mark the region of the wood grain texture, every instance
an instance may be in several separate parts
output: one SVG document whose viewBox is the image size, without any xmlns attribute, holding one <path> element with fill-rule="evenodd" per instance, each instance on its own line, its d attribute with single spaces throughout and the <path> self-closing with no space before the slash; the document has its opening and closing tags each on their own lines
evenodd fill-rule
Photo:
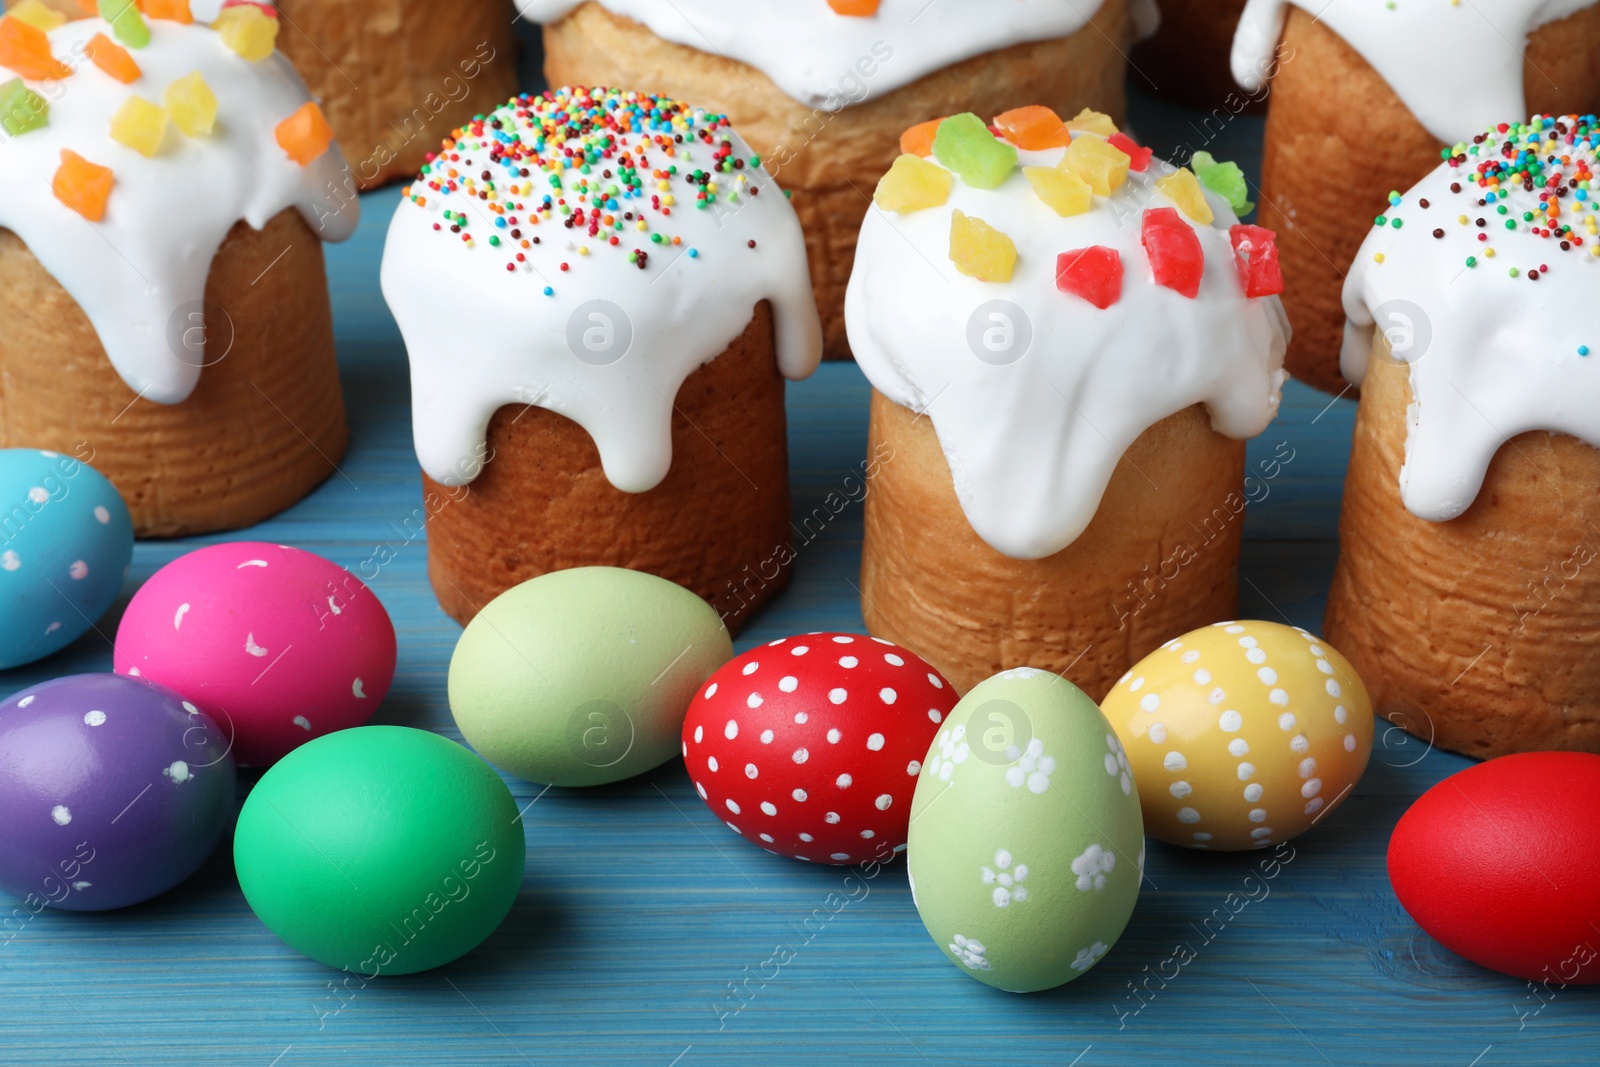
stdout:
<svg viewBox="0 0 1600 1067">
<path fill-rule="evenodd" d="M 569 1064 L 639 1067 L 795 1067 L 1152 1064 L 1440 1064 L 1456 1067 L 1591 1062 L 1600 1006 L 1593 990 L 1542 990 L 1481 970 L 1438 947 L 1399 909 L 1384 872 L 1388 833 L 1413 798 L 1468 762 L 1380 730 L 1381 750 L 1344 808 L 1302 840 L 1276 880 L 1246 882 L 1261 857 L 1195 854 L 1152 844 L 1143 894 L 1128 933 L 1093 972 L 1062 990 L 1026 998 L 1001 994 L 957 973 L 925 935 L 898 866 L 871 881 L 770 856 L 739 841 L 702 805 L 677 761 L 641 779 L 584 792 L 510 783 L 527 810 L 528 870 L 521 899 L 500 932 L 479 950 L 439 972 L 335 990 L 333 974 L 280 945 L 245 908 L 225 848 L 191 882 L 149 905 L 110 915 L 43 914 L 0 930 L 0 1063 L 13 1067 L 67 1064 L 488 1067 Z M 403 520 L 422 504 L 408 427 L 405 354 L 377 291 L 376 266 L 395 193 L 366 197 L 367 218 L 354 242 L 328 252 L 353 444 L 337 475 L 307 501 L 248 535 L 302 546 L 354 568 L 385 544 L 396 552 L 372 584 L 399 629 L 400 674 L 376 721 L 429 728 L 458 739 L 445 703 L 445 667 L 460 629 L 439 610 L 427 582 L 425 544 L 405 539 Z M 1291 386 L 1279 421 L 1248 449 L 1252 494 L 1241 561 L 1242 614 L 1318 627 L 1335 557 L 1334 532 L 1355 406 Z M 794 583 L 739 639 L 740 649 L 796 631 L 861 628 L 856 589 L 862 526 L 859 499 L 833 514 L 828 494 L 850 497 L 866 453 L 868 389 L 855 366 L 834 364 L 788 391 L 795 516 L 830 514 L 799 547 Z M 54 659 L 0 676 L 7 692 L 61 674 L 110 668 L 109 643 L 93 633 Z M 1139 134 L 1162 151 L 1195 139 L 1194 113 L 1136 96 Z M 160 565 L 205 541 L 140 545 L 121 602 L 98 628 L 109 637 L 128 595 Z M 1246 158 L 1261 124 L 1241 119 L 1209 142 L 1219 158 Z M 1180 942 L 1196 956 L 1175 973 L 1171 959 Z M 781 944 L 795 953 L 781 969 L 767 964 Z M 17 902 L 0 898 L 0 920 Z"/>
</svg>

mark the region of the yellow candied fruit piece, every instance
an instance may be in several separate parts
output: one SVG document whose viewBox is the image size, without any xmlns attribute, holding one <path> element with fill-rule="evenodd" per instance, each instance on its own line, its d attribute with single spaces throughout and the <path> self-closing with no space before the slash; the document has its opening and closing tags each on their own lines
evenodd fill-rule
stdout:
<svg viewBox="0 0 1600 1067">
<path fill-rule="evenodd" d="M 1187 168 L 1180 168 L 1176 172 L 1155 181 L 1157 188 L 1175 202 L 1179 209 L 1193 221 L 1209 226 L 1214 220 L 1214 212 L 1207 201 L 1197 177 Z"/>
<path fill-rule="evenodd" d="M 1089 185 L 1095 195 L 1108 196 L 1126 182 L 1131 163 L 1129 155 L 1098 137 L 1080 137 L 1074 139 L 1057 165 L 1060 169 L 1073 173 Z"/>
<path fill-rule="evenodd" d="M 1064 218 L 1089 212 L 1093 202 L 1091 185 L 1075 172 L 1056 168 L 1031 166 L 1023 168 L 1023 172 L 1038 198 Z"/>
<path fill-rule="evenodd" d="M 13 18 L 47 33 L 63 25 L 67 20 L 65 15 L 49 7 L 37 0 L 24 0 L 13 6 L 5 13 L 7 17 Z"/>
<path fill-rule="evenodd" d="M 1109 115 L 1085 108 L 1076 116 L 1065 123 L 1071 132 L 1090 132 L 1106 139 L 1120 131 Z"/>
<path fill-rule="evenodd" d="M 913 154 L 901 154 L 876 186 L 873 200 L 881 209 L 898 213 L 908 213 L 942 205 L 947 202 L 952 184 L 952 173 L 938 165 Z"/>
<path fill-rule="evenodd" d="M 956 209 L 952 216 L 950 239 L 950 259 L 961 273 L 982 281 L 1003 283 L 1011 280 L 1017 259 L 1016 247 L 1011 239 L 979 218 L 968 216 Z"/>
<path fill-rule="evenodd" d="M 244 4 L 223 9 L 212 26 L 220 35 L 225 45 L 247 61 L 262 61 L 274 53 L 279 29 L 279 20 L 267 15 L 258 7 L 252 4 Z"/>
<path fill-rule="evenodd" d="M 130 96 L 113 117 L 111 127 L 111 135 L 114 140 L 139 152 L 146 157 L 154 157 L 159 151 L 166 132 L 169 116 L 167 109 L 149 102 L 138 96 Z"/>
<path fill-rule="evenodd" d="M 218 100 L 203 76 L 197 71 L 169 83 L 164 93 L 163 101 L 175 125 L 188 137 L 208 137 L 213 131 L 218 111 Z"/>
</svg>

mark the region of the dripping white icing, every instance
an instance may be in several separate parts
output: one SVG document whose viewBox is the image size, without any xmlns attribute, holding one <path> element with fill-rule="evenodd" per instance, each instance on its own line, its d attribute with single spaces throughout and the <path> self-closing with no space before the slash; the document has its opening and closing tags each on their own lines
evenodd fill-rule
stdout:
<svg viewBox="0 0 1600 1067">
<path fill-rule="evenodd" d="M 1367 60 L 1430 133 L 1447 145 L 1497 121 L 1506 114 L 1527 114 L 1524 96 L 1525 52 L 1532 31 L 1593 4 L 1596 0 L 1501 0 L 1455 4 L 1444 0 L 1399 0 L 1390 6 L 1377 0 L 1249 0 L 1233 41 L 1232 64 L 1234 78 L 1252 94 L 1263 87 L 1283 32 L 1289 2 L 1311 13 Z"/>
<path fill-rule="evenodd" d="M 1402 220 L 1404 228 L 1373 227 L 1347 277 L 1343 299 L 1349 322 L 1342 359 L 1344 376 L 1358 385 L 1365 376 L 1376 322 L 1394 346 L 1395 358 L 1408 364 L 1413 401 L 1408 411 L 1408 436 L 1399 489 L 1407 509 L 1424 520 L 1445 521 L 1463 514 L 1476 499 L 1495 453 L 1512 437 L 1530 431 L 1563 432 L 1600 448 L 1600 259 L 1590 254 L 1596 241 L 1580 218 L 1596 219 L 1593 199 L 1579 202 L 1571 191 L 1560 203 L 1583 244 L 1563 253 L 1556 239 L 1538 237 L 1520 217 L 1539 206 L 1538 194 L 1515 184 L 1493 204 L 1478 206 L 1486 191 L 1466 180 L 1482 159 L 1498 158 L 1498 134 L 1460 167 L 1442 164 L 1384 214 Z M 1535 282 L 1527 274 L 1542 265 L 1552 268 Z M 1592 169 L 1598 165 L 1593 146 L 1582 152 Z M 1504 227 L 1508 217 L 1519 224 L 1514 232 Z"/>
<path fill-rule="evenodd" d="M 49 34 L 54 55 L 77 72 L 65 80 L 27 83 L 49 103 L 48 126 L 5 139 L 0 174 L 0 226 L 12 230 L 86 313 L 118 374 L 141 397 L 165 404 L 180 403 L 193 392 L 205 361 L 189 312 L 200 309 L 212 260 L 227 234 L 240 219 L 259 230 L 284 209 L 296 208 L 323 240 L 340 242 L 354 232 L 359 211 L 349 170 L 336 147 L 304 169 L 292 161 L 275 141 L 275 127 L 310 99 L 304 83 L 281 54 L 255 64 L 235 55 L 209 27 L 151 19 L 151 45 L 130 51 L 144 74 L 129 86 L 114 79 L 84 57 L 84 44 L 97 33 L 113 36 L 110 26 L 100 18 L 68 22 Z M 170 126 L 158 154 L 150 159 L 110 138 L 111 118 L 132 94 L 158 104 L 168 83 L 198 70 L 219 99 L 216 130 L 208 137 L 191 138 Z M 54 197 L 50 181 L 60 165 L 62 148 L 115 171 L 115 181 L 102 223 L 90 223 Z M 0 66 L 0 81 L 10 81 L 14 74 Z"/>
<path fill-rule="evenodd" d="M 1020 43 L 1068 36 L 1086 27 L 1103 0 L 964 0 L 930 6 L 929 0 L 883 0 L 876 16 L 840 16 L 820 0 L 599 0 L 607 10 L 639 22 L 666 40 L 743 62 L 763 72 L 788 95 L 809 106 L 837 108 L 893 91 L 954 63 Z M 561 20 L 584 0 L 517 0 L 524 15 L 543 24 Z M 1135 29 L 1155 28 L 1150 0 L 1133 0 Z"/>
<path fill-rule="evenodd" d="M 496 228 L 483 201 L 463 195 L 441 196 L 420 180 L 411 189 L 428 203 L 402 199 L 389 228 L 382 269 L 382 290 L 406 340 L 411 366 L 415 446 L 424 471 L 446 486 L 470 483 L 482 470 L 488 421 L 503 404 L 531 404 L 566 415 L 585 428 L 596 443 L 607 478 L 623 491 L 643 492 L 660 483 L 670 467 L 673 401 L 687 376 L 722 353 L 746 328 L 759 301 L 772 303 L 779 369 L 790 379 L 806 378 L 821 360 L 821 336 L 799 220 L 778 186 L 760 167 L 716 176 L 721 195 L 738 190 L 741 199 L 698 211 L 684 181 L 672 180 L 673 214 L 644 210 L 651 232 L 682 238 L 679 246 L 653 244 L 647 231 L 604 229 L 598 238 L 563 226 L 559 212 L 532 227 L 518 211 L 525 240 L 537 235 L 541 242 L 526 249 L 486 244 L 492 233 L 508 241 L 511 228 Z M 713 167 L 712 148 L 688 136 L 671 159 L 656 149 L 646 153 L 650 170 L 676 163 L 681 173 Z M 474 138 L 459 143 L 461 182 L 487 169 L 504 181 Z M 547 174 L 532 166 L 530 193 L 513 197 L 532 208 L 549 190 Z M 474 248 L 452 233 L 444 210 L 468 212 Z M 621 198 L 611 216 L 636 211 L 662 191 L 647 180 L 643 200 Z M 734 158 L 747 161 L 753 154 L 743 139 L 723 126 L 716 138 L 731 140 Z M 506 106 L 492 114 L 532 142 L 529 126 Z M 569 169 L 563 176 L 568 207 L 588 207 L 573 195 L 581 176 Z M 635 246 L 651 253 L 644 271 L 625 258 Z M 518 250 L 527 260 L 511 272 L 506 267 Z M 592 168 L 596 181 L 615 158 Z M 604 235 L 615 232 L 623 243 L 611 248 Z"/>
<path fill-rule="evenodd" d="M 1207 406 L 1215 430 L 1238 439 L 1258 435 L 1277 414 L 1289 328 L 1278 298 L 1246 299 L 1226 228 L 1237 220 L 1221 198 L 1208 193 L 1216 227 L 1194 225 L 1207 259 L 1199 297 L 1192 300 L 1153 282 L 1141 241 L 1142 209 L 1174 205 L 1153 183 L 1173 168 L 1155 159 L 1148 169 L 1083 215 L 1063 218 L 1039 200 L 1018 168 L 997 191 L 978 190 L 955 178 L 947 205 L 901 215 L 872 207 L 863 225 L 847 294 L 846 319 L 852 350 L 874 387 L 896 403 L 928 416 L 936 430 L 966 517 L 983 541 L 1014 559 L 1045 558 L 1072 543 L 1091 521 L 1122 453 L 1150 426 L 1199 402 Z M 1011 236 L 1020 255 L 1011 282 L 990 284 L 958 274 L 950 259 L 951 218 L 956 208 Z M 1057 254 L 1094 245 L 1117 249 L 1124 269 L 1123 297 L 1105 311 L 1056 288 Z M 997 308 L 1005 319 L 989 319 L 985 305 L 1000 300 L 1019 308 L 1033 340 L 1018 361 L 999 365 L 977 357 L 985 327 L 1004 329 L 1017 313 Z M 1055 165 L 1063 151 L 1021 153 L 1022 165 Z"/>
</svg>

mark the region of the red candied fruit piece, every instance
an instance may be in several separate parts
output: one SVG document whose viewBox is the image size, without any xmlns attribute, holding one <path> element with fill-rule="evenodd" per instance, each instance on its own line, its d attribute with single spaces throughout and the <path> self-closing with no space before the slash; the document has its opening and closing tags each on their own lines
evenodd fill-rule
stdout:
<svg viewBox="0 0 1600 1067">
<path fill-rule="evenodd" d="M 1097 245 L 1058 254 L 1056 276 L 1057 288 L 1062 292 L 1074 294 L 1103 310 L 1118 302 L 1121 296 L 1123 280 L 1123 267 L 1120 255 L 1115 249 Z"/>
<path fill-rule="evenodd" d="M 1142 172 L 1146 170 L 1153 155 L 1153 149 L 1140 146 L 1124 133 L 1118 132 L 1107 138 L 1108 142 L 1129 156 L 1130 160 L 1130 170 L 1138 172 Z"/>
<path fill-rule="evenodd" d="M 1197 297 L 1204 270 L 1204 253 L 1194 229 L 1180 216 L 1176 208 L 1164 207 L 1145 210 L 1143 215 L 1141 240 L 1147 254 L 1155 282 L 1193 300 Z"/>
<path fill-rule="evenodd" d="M 1237 224 L 1230 228 L 1229 234 L 1235 254 L 1241 282 L 1249 299 L 1282 294 L 1285 287 L 1276 241 L 1276 233 L 1268 228 L 1247 224 Z"/>
</svg>

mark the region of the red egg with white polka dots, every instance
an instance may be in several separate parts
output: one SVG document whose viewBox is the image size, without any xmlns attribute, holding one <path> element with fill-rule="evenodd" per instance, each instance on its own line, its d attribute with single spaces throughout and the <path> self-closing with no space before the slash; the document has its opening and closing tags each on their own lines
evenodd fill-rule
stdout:
<svg viewBox="0 0 1600 1067">
<path fill-rule="evenodd" d="M 922 658 L 883 639 L 844 633 L 817 633 L 777 640 L 732 659 L 711 676 L 691 705 L 684 724 L 683 751 L 687 769 L 700 796 L 732 830 L 768 851 L 812 862 L 847 865 L 887 859 L 905 848 L 912 798 L 921 764 L 940 723 L 959 699 L 952 686 Z"/>
</svg>

